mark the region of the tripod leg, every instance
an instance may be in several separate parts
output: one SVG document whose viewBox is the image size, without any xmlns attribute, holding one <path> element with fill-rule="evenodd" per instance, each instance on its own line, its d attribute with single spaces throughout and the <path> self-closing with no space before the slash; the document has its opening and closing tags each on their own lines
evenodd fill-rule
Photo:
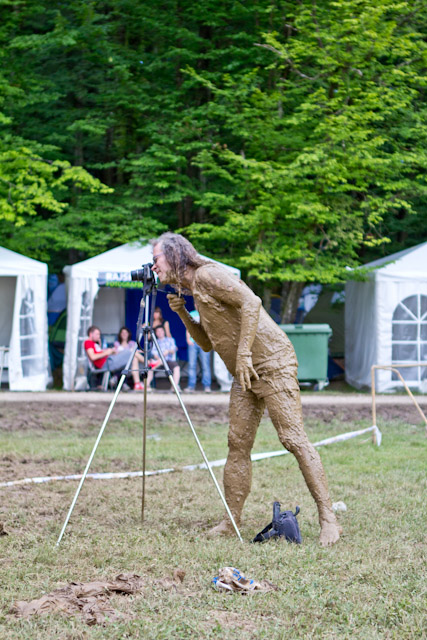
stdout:
<svg viewBox="0 0 427 640">
<path fill-rule="evenodd" d="M 226 511 L 231 522 L 240 541 L 243 543 L 241 535 L 234 518 L 222 492 L 220 487 L 205 454 L 199 439 L 181 397 L 179 390 L 174 381 L 171 372 L 168 379 L 175 391 L 175 392 L 183 410 L 188 423 L 198 446 L 204 461 L 226 510 Z"/>
<path fill-rule="evenodd" d="M 65 521 L 58 539 L 55 546 L 59 546 L 60 543 L 76 503 L 80 492 L 85 480 L 94 456 L 115 404 L 118 396 L 123 385 L 136 352 L 138 346 L 136 346 L 129 357 L 126 367 L 123 371 L 103 423 L 93 448 L 85 469 L 72 502 Z"/>
<path fill-rule="evenodd" d="M 60 543 L 75 505 L 89 469 L 104 431 L 119 393 L 124 383 L 126 376 L 124 373 L 120 379 L 113 398 L 111 402 L 103 423 L 93 448 L 85 469 L 72 502 L 65 521 L 58 539 L 56 543 L 57 547 Z"/>
<path fill-rule="evenodd" d="M 183 402 L 177 386 L 173 378 L 172 373 L 160 348 L 154 332 L 151 331 L 152 338 L 161 359 L 171 385 L 175 392 L 183 410 L 188 423 L 198 446 L 204 461 L 226 510 L 226 511 L 240 541 L 243 543 L 241 535 L 234 518 L 222 492 L 205 454 L 199 439 Z"/>
<path fill-rule="evenodd" d="M 147 431 L 146 427 L 147 409 L 147 380 L 145 377 L 144 386 L 144 397 L 143 420 L 143 438 L 142 461 L 142 490 L 141 513 L 141 521 L 145 520 L 144 519 L 145 497 L 146 466 L 146 447 Z"/>
</svg>

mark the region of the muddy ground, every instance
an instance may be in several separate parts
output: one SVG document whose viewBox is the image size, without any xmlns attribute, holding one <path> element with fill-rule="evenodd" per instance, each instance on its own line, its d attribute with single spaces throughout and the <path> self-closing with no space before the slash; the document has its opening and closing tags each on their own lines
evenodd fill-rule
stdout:
<svg viewBox="0 0 427 640">
<path fill-rule="evenodd" d="M 12 442 L 23 437 L 28 444 L 32 431 L 37 442 L 34 454 L 24 454 L 20 451 L 0 452 L 0 482 L 50 476 L 59 476 L 81 473 L 87 461 L 87 456 L 80 453 L 62 455 L 59 444 L 55 457 L 44 453 L 39 443 L 52 437 L 61 441 L 63 433 L 70 444 L 75 439 L 86 438 L 92 447 L 109 406 L 109 399 L 88 398 L 77 402 L 61 401 L 7 402 L 0 406 L 0 434 L 9 435 Z M 6 534 L 17 535 L 29 526 L 40 532 L 63 517 L 64 510 L 70 501 L 76 483 L 55 483 L 51 484 L 20 484 L 13 487 L 0 489 L 7 498 L 0 507 L 0 528 L 4 524 Z M 331 404 L 316 404 L 307 399 L 303 410 L 308 437 L 314 442 L 313 427 L 318 435 L 324 423 L 326 435 L 372 426 L 371 408 L 368 403 L 342 404 L 342 398 Z M 228 416 L 228 397 L 204 397 L 199 400 L 195 397 L 189 399 L 187 408 L 196 428 L 222 426 L 221 433 L 225 447 Z M 163 425 L 172 427 L 186 424 L 186 419 L 175 397 L 164 395 L 150 398 L 147 412 L 148 438 L 156 438 L 156 429 Z M 414 425 L 407 433 L 414 436 L 420 433 L 421 419 L 414 407 L 397 403 L 378 406 L 378 424 L 382 430 L 388 423 Z M 129 434 L 141 429 L 143 408 L 141 399 L 128 398 L 126 402 L 116 403 L 107 428 L 113 432 L 127 423 Z M 87 484 L 88 506 L 103 491 L 110 501 L 116 493 L 118 504 L 132 487 L 140 486 L 135 483 L 116 483 L 103 487 Z M 141 469 L 139 454 L 130 462 L 117 455 L 97 463 L 91 471 L 125 471 Z M 159 475 L 150 480 L 147 486 L 152 493 L 151 502 L 161 495 L 169 495 L 171 483 L 168 475 Z M 147 469 L 158 469 L 172 466 L 179 470 L 179 464 L 157 461 L 153 467 L 148 463 Z M 111 526 L 115 527 L 116 510 L 99 515 L 100 520 L 113 518 Z M 194 455 L 189 461 L 196 463 L 200 460 L 195 447 Z M 370 433 L 363 439 L 359 439 L 361 447 L 370 437 Z M 83 500 L 79 513 L 85 513 L 86 504 Z"/>
<path fill-rule="evenodd" d="M 0 407 L 0 431 L 27 435 L 30 431 L 44 432 L 63 431 L 94 439 L 100 429 L 108 407 L 108 401 L 100 402 L 97 397 L 95 401 L 63 402 L 57 400 L 52 402 L 39 401 L 28 404 L 9 402 Z M 24 456 L 14 453 L 0 454 L 0 480 L 16 479 L 32 477 L 75 473 L 86 461 L 59 459 L 54 460 L 38 456 Z M 310 402 L 302 407 L 309 439 L 311 425 L 322 423 L 343 425 L 339 432 L 348 431 L 348 422 L 352 422 L 351 428 L 362 428 L 371 425 L 372 420 L 370 404 L 314 404 Z M 205 396 L 198 402 L 193 396 L 187 405 L 187 409 L 195 427 L 209 424 L 226 424 L 228 420 L 228 403 L 227 398 L 212 397 L 211 401 Z M 165 395 L 150 399 L 147 409 L 148 434 L 158 425 L 172 423 L 176 425 L 186 424 L 186 419 L 174 396 L 170 397 Z M 412 425 L 422 425 L 421 419 L 414 406 L 398 404 L 389 404 L 377 406 L 377 422 L 380 427 L 388 422 L 400 421 Z M 142 423 L 142 403 L 130 399 L 125 403 L 116 403 L 107 428 L 114 430 L 115 425 L 125 420 L 138 428 Z M 123 470 L 123 460 L 110 460 L 110 471 Z"/>
<path fill-rule="evenodd" d="M 55 428 L 60 422 L 81 427 L 86 423 L 101 425 L 109 404 L 97 402 L 75 403 L 54 401 L 56 402 L 40 402 L 29 404 L 8 403 L 0 407 L 0 430 L 7 431 L 39 430 Z M 371 406 L 367 404 L 335 404 L 323 405 L 307 404 L 303 403 L 303 415 L 308 426 L 314 421 L 329 423 L 334 420 L 345 422 L 371 419 Z M 224 423 L 228 421 L 228 402 L 210 404 L 205 397 L 204 402 L 198 405 L 193 402 L 188 407 L 189 414 L 195 424 L 205 424 L 209 422 Z M 420 424 L 422 420 L 414 407 L 397 403 L 377 406 L 378 423 L 393 420 L 413 424 Z M 160 400 L 150 404 L 147 409 L 148 419 L 158 423 L 171 422 L 182 423 L 186 422 L 185 416 L 176 402 Z M 142 418 L 142 405 L 116 403 L 111 418 L 112 422 L 127 419 L 137 420 Z"/>
</svg>

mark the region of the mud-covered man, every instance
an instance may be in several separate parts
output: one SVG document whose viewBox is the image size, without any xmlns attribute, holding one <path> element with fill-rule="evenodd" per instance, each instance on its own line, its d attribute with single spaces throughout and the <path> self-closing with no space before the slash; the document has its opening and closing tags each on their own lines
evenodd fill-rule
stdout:
<svg viewBox="0 0 427 640">
<path fill-rule="evenodd" d="M 165 233 L 153 242 L 153 268 L 161 282 L 173 285 L 179 295 L 168 294 L 170 307 L 179 315 L 194 340 L 206 351 L 215 350 L 223 360 L 234 379 L 230 400 L 230 426 L 228 439 L 229 451 L 224 472 L 225 496 L 236 523 L 240 523 L 243 506 L 250 491 L 252 474 L 250 454 L 261 418 L 266 407 L 283 446 L 295 455 L 308 487 L 317 505 L 321 530 L 320 543 L 325 546 L 335 543 L 339 538 L 340 530 L 331 506 L 325 474 L 318 453 L 308 440 L 304 430 L 297 374 L 297 361 L 291 342 L 262 307 L 260 299 L 240 280 L 226 269 L 201 257 L 188 240 L 179 234 Z M 200 315 L 200 322 L 196 322 L 186 309 L 181 293 L 191 293 Z M 227 517 L 212 530 L 212 534 L 226 534 L 234 531 Z"/>
</svg>

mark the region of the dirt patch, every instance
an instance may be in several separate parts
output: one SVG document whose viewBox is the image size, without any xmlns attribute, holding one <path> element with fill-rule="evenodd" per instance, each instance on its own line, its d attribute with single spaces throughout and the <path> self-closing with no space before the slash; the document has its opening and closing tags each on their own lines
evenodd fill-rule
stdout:
<svg viewBox="0 0 427 640">
<path fill-rule="evenodd" d="M 344 424 L 349 421 L 361 421 L 363 420 L 372 421 L 372 410 L 370 405 L 350 404 L 345 406 L 319 406 L 311 405 L 303 407 L 303 414 L 306 422 L 315 421 L 327 423 L 334 421 L 340 421 Z M 411 425 L 422 424 L 421 418 L 414 406 L 396 404 L 384 405 L 377 406 L 377 419 L 379 424 L 391 421 L 401 421 Z"/>
<path fill-rule="evenodd" d="M 42 458 L 33 458 L 21 457 L 14 454 L 8 454 L 0 457 L 0 475 L 1 481 L 6 481 L 13 479 L 33 478 L 51 476 L 58 476 L 76 473 L 75 468 L 75 464 L 71 461 L 54 460 Z M 80 467 L 84 468 L 85 460 L 80 461 Z M 27 489 L 27 485 L 23 485 L 21 489 Z"/>
<path fill-rule="evenodd" d="M 206 626 L 212 630 L 219 632 L 222 630 L 237 629 L 241 632 L 246 634 L 250 637 L 256 637 L 259 624 L 259 617 L 246 616 L 242 613 L 238 613 L 227 610 L 212 610 L 206 622 Z"/>
<path fill-rule="evenodd" d="M 24 409 L 19 405 L 10 403 L 0 413 L 0 431 L 49 430 L 53 428 L 67 431 L 71 428 L 82 430 L 87 425 L 100 427 L 108 409 L 108 405 L 96 403 L 66 403 L 54 402 L 49 403 L 38 402 Z M 163 424 L 172 421 L 179 424 L 187 421 L 181 408 L 161 400 L 154 405 L 147 408 L 147 419 L 153 422 Z M 188 407 L 189 414 L 193 421 L 202 424 L 209 422 L 223 423 L 228 421 L 228 406 L 205 405 Z M 142 422 L 142 405 L 124 404 L 116 403 L 110 419 L 111 423 L 127 420 Z"/>
<path fill-rule="evenodd" d="M 62 431 L 68 435 L 74 434 L 78 437 L 95 438 L 102 424 L 108 405 L 91 402 L 81 403 L 57 402 L 38 402 L 22 410 L 21 405 L 10 403 L 0 412 L 0 432 L 38 432 L 38 437 L 49 438 L 49 431 Z M 87 462 L 87 458 L 49 458 L 44 455 L 25 455 L 8 452 L 0 456 L 0 478 L 3 480 L 75 474 L 77 469 L 81 471 Z M 369 405 L 318 405 L 310 404 L 303 407 L 305 425 L 310 439 L 311 427 L 319 423 L 341 425 L 340 432 L 348 430 L 347 426 L 350 421 L 361 423 L 361 427 L 371 424 L 371 409 Z M 156 404 L 151 401 L 147 412 L 148 428 L 169 423 L 176 425 L 186 424 L 186 418 L 180 407 L 170 401 L 155 398 Z M 210 404 L 204 399 L 204 403 L 188 405 L 189 414 L 196 427 L 206 424 L 228 424 L 228 403 Z M 399 421 L 412 425 L 421 425 L 421 419 L 415 408 L 411 406 L 395 404 L 377 406 L 378 425 Z M 123 404 L 117 403 L 110 419 L 109 429 L 113 429 L 123 421 L 127 421 L 131 428 L 140 429 L 142 422 L 142 408 L 140 404 Z M 123 461 L 120 457 L 109 459 L 108 471 L 123 471 Z M 24 485 L 20 487 L 14 487 L 14 491 L 26 493 L 29 487 Z"/>
<path fill-rule="evenodd" d="M 84 426 L 100 427 L 105 416 L 108 406 L 100 403 L 38 402 L 24 409 L 19 405 L 10 402 L 0 413 L 0 430 L 6 431 L 45 430 L 61 428 L 65 431 L 75 428 L 84 431 Z M 312 420 L 327 423 L 336 420 L 345 422 L 357 420 L 371 420 L 371 405 L 350 404 L 346 405 L 310 405 L 303 406 L 303 414 L 308 425 Z M 199 405 L 193 404 L 187 407 L 190 416 L 195 425 L 211 422 L 228 423 L 228 404 L 209 404 L 206 400 Z M 185 423 L 186 419 L 182 409 L 174 403 L 156 399 L 156 403 L 151 402 L 147 410 L 147 418 L 158 425 L 173 421 L 178 424 Z M 398 420 L 411 424 L 421 424 L 421 419 L 415 407 L 395 403 L 377 406 L 378 421 Z M 112 423 L 126 420 L 142 422 L 142 405 L 116 403 L 111 418 Z"/>
</svg>

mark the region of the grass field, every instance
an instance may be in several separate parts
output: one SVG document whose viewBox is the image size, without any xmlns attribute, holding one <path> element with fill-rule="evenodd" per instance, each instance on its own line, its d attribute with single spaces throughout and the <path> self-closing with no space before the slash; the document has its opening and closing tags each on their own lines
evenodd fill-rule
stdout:
<svg viewBox="0 0 427 640">
<path fill-rule="evenodd" d="M 147 469 L 175 467 L 175 473 L 147 478 L 145 522 L 140 521 L 141 479 L 86 481 L 60 548 L 54 546 L 77 485 L 75 481 L 1 488 L 0 519 L 9 535 L 0 536 L 1 554 L 0 637 L 12 640 L 58 638 L 62 640 L 81 639 L 252 638 L 352 638 L 425 638 L 427 593 L 426 566 L 426 439 L 423 427 L 396 422 L 381 424 L 384 444 L 377 449 L 364 437 L 320 449 L 333 501 L 343 500 L 349 510 L 339 515 L 344 531 L 341 541 L 331 549 L 319 548 L 316 509 L 292 455 L 254 463 L 253 490 L 246 504 L 242 526 L 243 546 L 236 538 L 208 541 L 205 532 L 219 520 L 224 510 L 207 471 L 179 471 L 181 465 L 200 462 L 200 455 L 188 426 L 172 415 L 161 421 L 149 419 Z M 82 472 L 101 424 L 63 417 L 59 410 L 37 428 L 0 431 L 2 481 L 27 476 Z M 8 614 L 13 601 L 36 599 L 68 582 L 112 579 L 121 572 L 135 572 L 144 578 L 144 590 L 138 595 L 112 597 L 113 607 L 125 614 L 123 621 L 103 627 L 86 625 L 79 617 L 66 617 L 59 614 L 22 620 Z M 91 471 L 125 471 L 141 469 L 141 428 L 139 419 L 112 420 L 100 444 Z M 277 541 L 254 546 L 247 542 L 271 520 L 271 504 L 277 498 L 284 508 L 302 507 L 299 519 L 303 540 L 301 547 Z M 210 583 L 220 567 L 232 565 L 253 579 L 267 579 L 280 588 L 276 591 L 245 596 L 215 592 Z M 197 430 L 209 459 L 225 457 L 227 424 L 204 422 Z M 326 423 L 307 420 L 307 431 L 312 441 L 369 425 L 368 421 Z M 270 421 L 263 420 L 253 451 L 267 451 L 281 448 Z M 183 584 L 171 590 L 161 581 L 177 567 L 187 572 Z M 219 480 L 223 469 L 215 469 Z"/>
</svg>

